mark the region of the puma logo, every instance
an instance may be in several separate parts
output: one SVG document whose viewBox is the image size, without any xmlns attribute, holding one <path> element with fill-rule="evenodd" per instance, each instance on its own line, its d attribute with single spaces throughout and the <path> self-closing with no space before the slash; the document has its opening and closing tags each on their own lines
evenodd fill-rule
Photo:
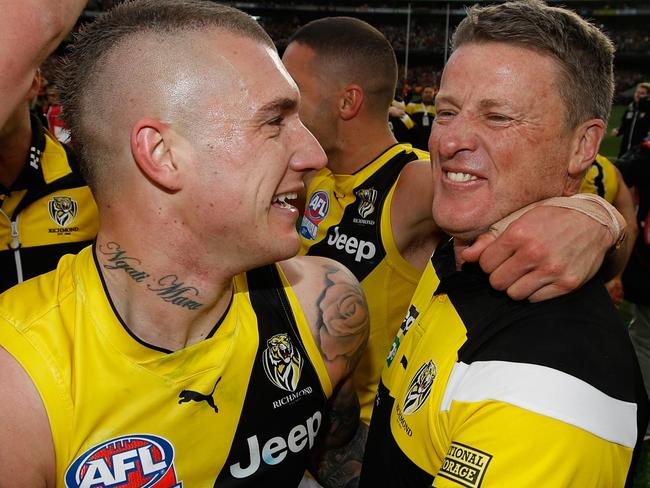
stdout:
<svg viewBox="0 0 650 488">
<path fill-rule="evenodd" d="M 213 395 L 216 388 L 221 379 L 221 376 L 216 382 L 211 392 L 207 395 L 202 393 L 191 390 L 183 390 L 179 395 L 179 399 L 178 404 L 193 401 L 198 402 L 205 401 L 208 405 L 214 409 L 215 413 L 218 413 L 219 410 L 214 401 Z"/>
</svg>

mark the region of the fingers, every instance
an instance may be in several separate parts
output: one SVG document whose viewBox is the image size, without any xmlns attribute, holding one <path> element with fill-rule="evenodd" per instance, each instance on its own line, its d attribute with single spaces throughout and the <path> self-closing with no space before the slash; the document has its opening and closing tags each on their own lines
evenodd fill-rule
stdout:
<svg viewBox="0 0 650 488">
<path fill-rule="evenodd" d="M 533 302 L 531 303 L 539 302 L 560 296 L 566 294 L 567 290 L 564 289 L 557 286 L 557 284 L 550 284 L 541 288 L 529 296 L 528 297 L 528 301 Z"/>
<path fill-rule="evenodd" d="M 528 262 L 522 262 L 517 255 L 513 255 L 491 272 L 489 280 L 492 287 L 496 290 L 502 291 L 507 290 L 508 294 L 514 299 L 523 299 L 527 297 L 541 286 L 545 286 L 550 279 L 547 278 L 540 282 L 540 273 L 534 272 L 534 267 Z M 538 285 L 534 285 L 534 281 L 539 281 Z"/>
<path fill-rule="evenodd" d="M 471 246 L 464 249 L 461 253 L 461 257 L 464 261 L 473 262 L 478 261 L 485 249 L 489 246 L 494 242 L 496 238 L 494 234 L 489 232 L 479 236 L 476 240 Z"/>
<path fill-rule="evenodd" d="M 504 289 L 519 278 L 521 274 L 529 272 L 532 268 L 531 264 L 541 262 L 544 258 L 543 253 L 544 249 L 537 245 L 537 241 L 531 239 L 522 226 L 515 222 L 500 236 L 490 242 L 480 255 L 479 263 L 483 271 L 490 274 L 496 272 L 495 284 L 500 284 L 500 289 Z M 506 276 L 512 274 L 511 279 Z M 499 268 L 505 265 L 503 269 Z"/>
</svg>

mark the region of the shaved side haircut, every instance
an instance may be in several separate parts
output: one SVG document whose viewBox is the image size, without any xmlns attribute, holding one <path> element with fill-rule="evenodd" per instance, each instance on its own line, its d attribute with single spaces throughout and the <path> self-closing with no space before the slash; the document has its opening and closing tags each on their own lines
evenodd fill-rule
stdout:
<svg viewBox="0 0 650 488">
<path fill-rule="evenodd" d="M 323 73 L 331 70 L 331 76 L 340 76 L 342 83 L 355 83 L 361 86 L 369 99 L 369 109 L 382 114 L 387 111 L 393 99 L 397 80 L 397 64 L 395 54 L 389 42 L 380 31 L 363 21 L 349 17 L 329 17 L 310 22 L 301 28 L 289 39 L 289 43 L 295 42 L 306 46 L 313 50 L 317 57 L 311 67 L 319 70 Z"/>
<path fill-rule="evenodd" d="M 147 37 L 161 41 L 159 52 L 154 53 L 160 60 L 159 65 L 164 69 L 165 44 L 170 45 L 182 35 L 211 30 L 220 30 L 254 40 L 275 50 L 275 46 L 269 36 L 251 16 L 237 9 L 202 0 L 132 0 L 119 5 L 81 29 L 75 37 L 69 53 L 59 67 L 58 80 L 64 120 L 71 132 L 75 147 L 79 153 L 82 172 L 91 188 L 96 192 L 98 181 L 110 174 L 110 144 L 101 144 L 97 119 L 102 106 L 97 99 L 113 88 L 115 69 L 107 74 L 105 63 L 117 49 L 132 49 L 132 55 L 124 56 L 124 67 L 137 67 L 137 43 Z M 112 104 L 129 104 L 128 100 L 111 100 Z"/>
</svg>

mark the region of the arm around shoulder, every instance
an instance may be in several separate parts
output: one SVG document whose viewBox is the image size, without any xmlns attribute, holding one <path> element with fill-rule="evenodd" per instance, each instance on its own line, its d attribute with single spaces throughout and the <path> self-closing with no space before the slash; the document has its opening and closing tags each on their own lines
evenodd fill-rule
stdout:
<svg viewBox="0 0 650 488">
<path fill-rule="evenodd" d="M 49 421 L 42 400 L 31 379 L 15 358 L 0 346 L 0 396 L 3 400 L 0 404 L 0 487 L 22 488 L 49 487 L 55 486 L 55 456 Z"/>
</svg>

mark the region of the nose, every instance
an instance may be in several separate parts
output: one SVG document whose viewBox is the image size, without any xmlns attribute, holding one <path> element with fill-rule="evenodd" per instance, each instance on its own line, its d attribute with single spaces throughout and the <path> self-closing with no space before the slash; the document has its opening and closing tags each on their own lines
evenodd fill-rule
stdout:
<svg viewBox="0 0 650 488">
<path fill-rule="evenodd" d="M 319 170 L 326 166 L 327 161 L 327 157 L 323 149 L 316 139 L 304 125 L 300 122 L 295 139 L 296 149 L 291 159 L 290 166 L 295 171 L 300 171 Z"/>
<path fill-rule="evenodd" d="M 445 119 L 434 122 L 429 139 L 429 150 L 431 154 L 439 154 L 442 159 L 450 159 L 454 157 L 459 153 L 465 151 L 474 151 L 477 147 L 477 136 L 476 125 L 472 118 L 464 114 L 457 114 L 449 119 Z"/>
</svg>

